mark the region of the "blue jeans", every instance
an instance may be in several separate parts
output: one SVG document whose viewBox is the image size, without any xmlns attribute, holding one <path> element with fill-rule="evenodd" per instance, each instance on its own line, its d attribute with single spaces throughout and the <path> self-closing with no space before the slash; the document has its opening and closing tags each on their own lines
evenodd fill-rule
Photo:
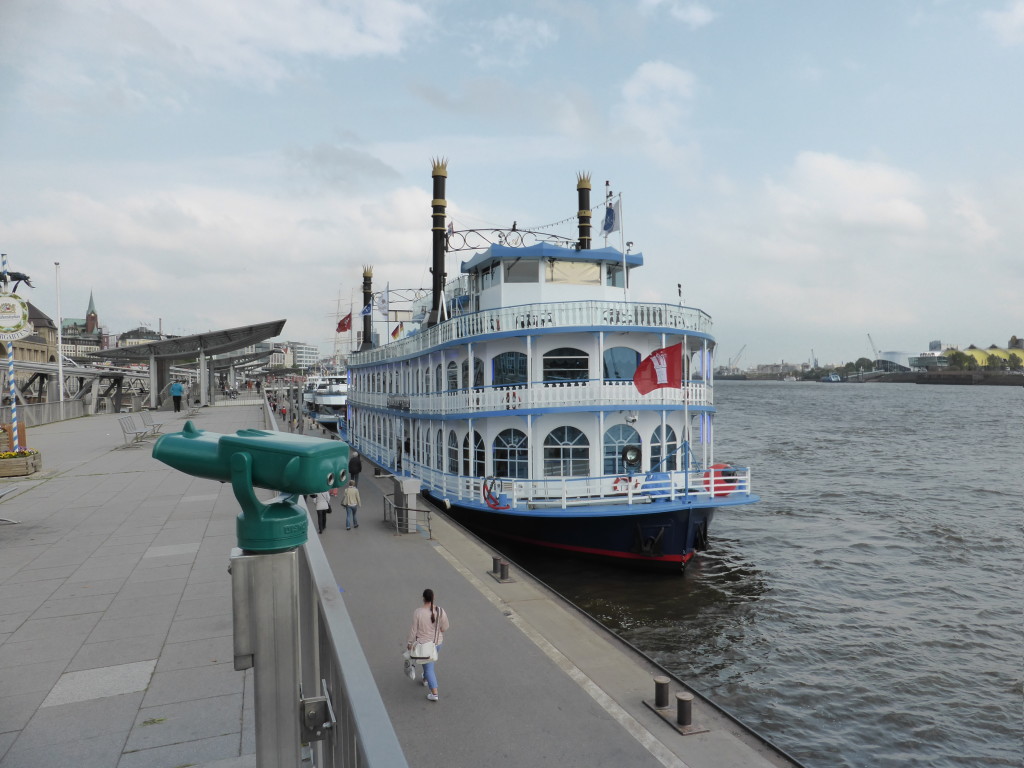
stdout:
<svg viewBox="0 0 1024 768">
<path fill-rule="evenodd" d="M 435 662 L 430 662 L 423 665 L 423 676 L 426 680 L 431 691 L 438 689 L 438 684 L 435 669 Z M 439 643 L 436 647 L 439 652 L 441 646 Z"/>
<path fill-rule="evenodd" d="M 354 525 L 359 525 L 356 518 L 357 506 L 351 506 L 345 505 L 346 511 L 346 527 L 350 528 Z"/>
</svg>

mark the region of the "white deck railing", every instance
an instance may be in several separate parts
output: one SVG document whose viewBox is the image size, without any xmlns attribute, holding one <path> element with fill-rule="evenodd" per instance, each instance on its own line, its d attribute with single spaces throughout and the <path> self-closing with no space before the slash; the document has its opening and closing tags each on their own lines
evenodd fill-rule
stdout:
<svg viewBox="0 0 1024 768">
<path fill-rule="evenodd" d="M 610 504 L 641 504 L 650 502 L 674 500 L 684 497 L 699 502 L 726 498 L 734 493 L 751 494 L 751 469 L 746 467 L 732 467 L 726 473 L 697 469 L 650 473 L 639 473 L 628 476 L 604 476 L 515 479 L 499 478 L 490 490 L 511 507 L 522 505 L 538 509 L 568 509 L 597 503 Z M 422 480 L 423 486 L 436 495 L 454 500 L 481 502 L 485 478 L 450 474 L 405 458 L 414 475 Z M 365 457 L 386 467 L 395 467 L 394 451 L 384 446 L 361 439 L 354 447 Z"/>
<path fill-rule="evenodd" d="M 484 334 L 516 332 L 534 328 L 556 328 L 607 327 L 619 330 L 630 327 L 652 330 L 662 328 L 703 333 L 711 333 L 711 317 L 699 309 L 667 304 L 646 304 L 626 302 L 582 301 L 575 302 L 532 304 L 482 311 L 460 316 L 384 346 L 353 354 L 350 359 L 350 366 L 359 366 L 419 355 L 438 346 Z"/>
<path fill-rule="evenodd" d="M 384 393 L 353 392 L 348 398 L 351 404 L 429 415 L 470 415 L 481 412 L 529 410 L 564 406 L 570 404 L 587 408 L 613 407 L 625 410 L 654 405 L 675 408 L 689 406 L 709 406 L 713 404 L 713 388 L 700 381 L 687 382 L 681 389 L 663 388 L 642 396 L 630 381 L 581 380 L 577 381 L 539 382 L 530 385 L 485 387 L 409 396 Z"/>
</svg>

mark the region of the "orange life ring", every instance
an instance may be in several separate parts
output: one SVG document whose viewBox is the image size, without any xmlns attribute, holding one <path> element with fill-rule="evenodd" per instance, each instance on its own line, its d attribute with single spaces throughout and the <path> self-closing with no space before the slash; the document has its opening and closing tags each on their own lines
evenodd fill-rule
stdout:
<svg viewBox="0 0 1024 768">
<path fill-rule="evenodd" d="M 735 472 L 730 465 L 722 463 L 715 463 L 703 474 L 703 483 L 706 490 L 711 491 L 714 497 L 719 497 L 728 496 L 734 489 L 738 481 L 735 476 Z"/>
<path fill-rule="evenodd" d="M 615 477 L 612 486 L 613 492 L 620 493 L 628 492 L 631 488 L 635 491 L 640 488 L 640 481 L 638 477 L 625 476 Z"/>
</svg>

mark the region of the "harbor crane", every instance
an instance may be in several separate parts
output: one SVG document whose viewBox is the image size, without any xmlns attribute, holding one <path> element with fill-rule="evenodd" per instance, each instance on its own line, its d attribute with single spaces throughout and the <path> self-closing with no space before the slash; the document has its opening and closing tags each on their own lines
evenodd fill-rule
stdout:
<svg viewBox="0 0 1024 768">
<path fill-rule="evenodd" d="M 873 356 L 872 361 L 873 366 L 877 363 L 880 358 L 880 355 L 874 343 L 870 333 L 867 334 L 867 335 Z"/>
<path fill-rule="evenodd" d="M 744 344 L 736 355 L 729 360 L 728 365 L 728 369 L 732 372 L 738 371 L 737 370 L 738 363 L 746 347 L 746 344 Z"/>
</svg>

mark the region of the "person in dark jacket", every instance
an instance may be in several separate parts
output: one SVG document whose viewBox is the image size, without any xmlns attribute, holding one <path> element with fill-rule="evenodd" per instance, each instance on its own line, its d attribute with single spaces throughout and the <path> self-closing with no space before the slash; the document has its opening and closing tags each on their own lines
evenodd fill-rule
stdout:
<svg viewBox="0 0 1024 768">
<path fill-rule="evenodd" d="M 362 469 L 362 465 L 360 456 L 357 452 L 352 451 L 349 461 L 348 468 L 349 475 L 354 485 L 358 485 L 358 479 Z"/>
</svg>

